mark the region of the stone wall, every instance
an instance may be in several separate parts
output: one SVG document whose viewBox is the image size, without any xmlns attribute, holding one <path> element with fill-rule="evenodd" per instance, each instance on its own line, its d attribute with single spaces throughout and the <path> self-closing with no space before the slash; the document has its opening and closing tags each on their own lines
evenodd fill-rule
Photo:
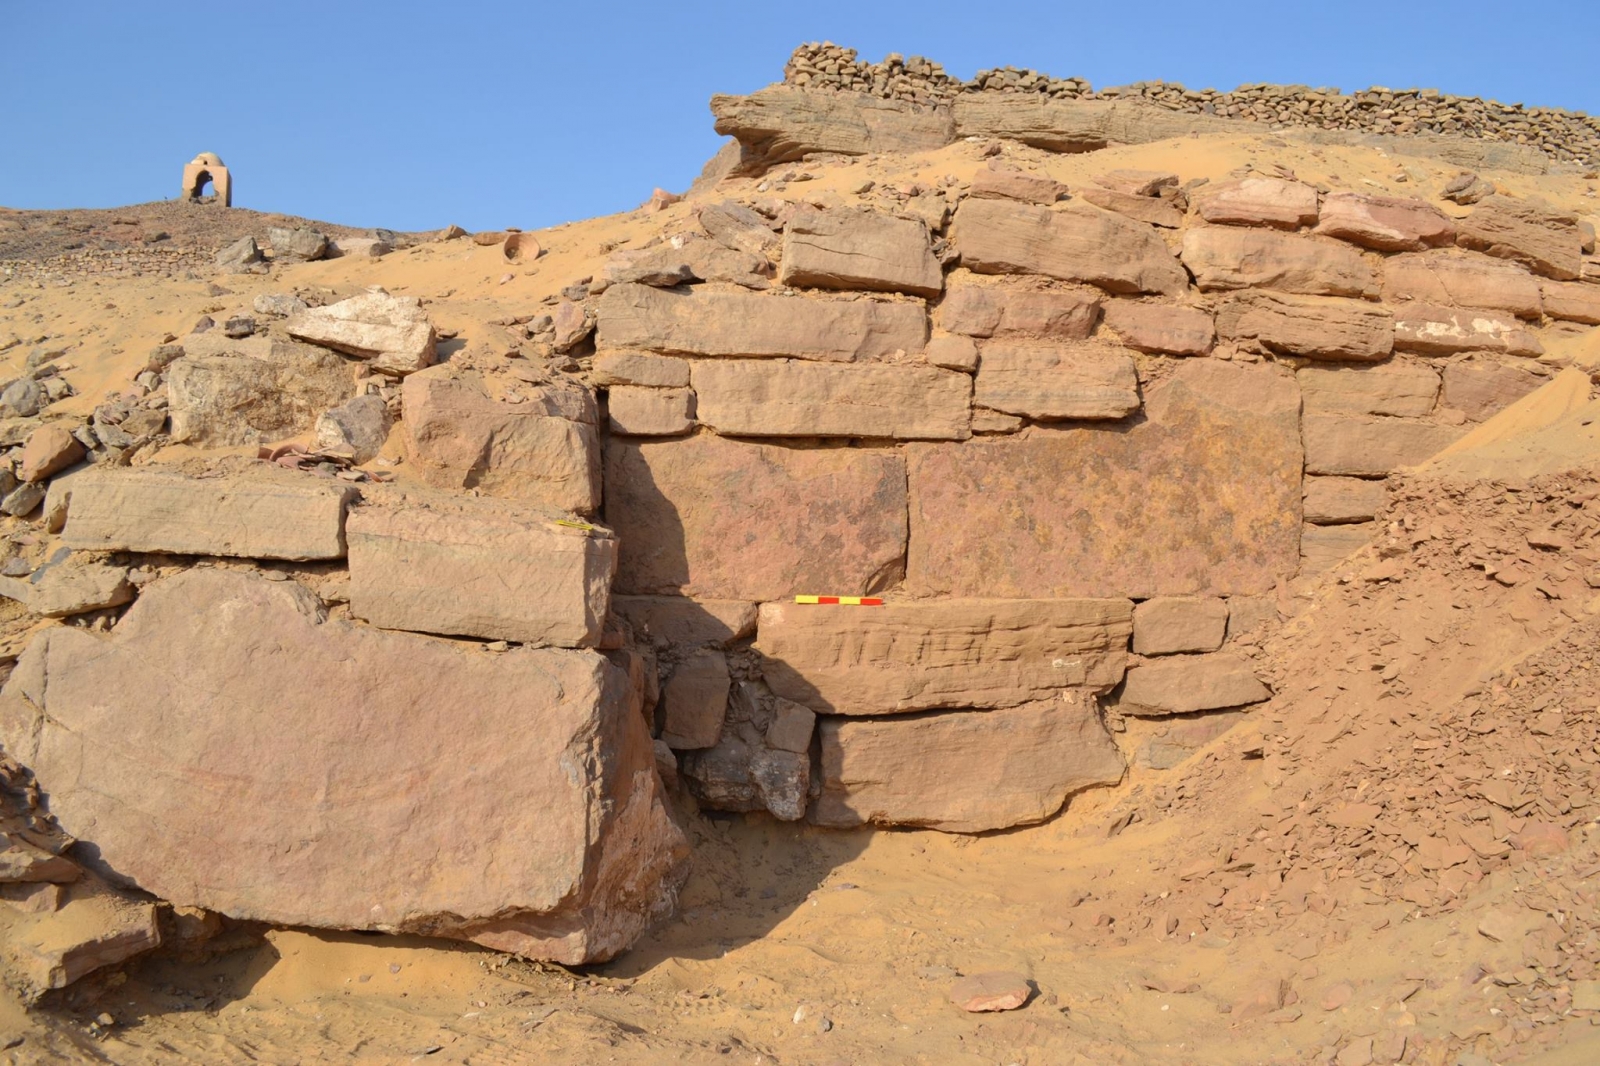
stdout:
<svg viewBox="0 0 1600 1066">
<path fill-rule="evenodd" d="M 1189 89 L 1175 82 L 1147 81 L 1096 90 L 1084 79 L 1055 77 L 1031 70 L 1010 67 L 979 71 L 969 82 L 949 77 L 941 65 L 921 57 L 892 54 L 876 64 L 860 61 L 855 50 L 827 43 L 808 43 L 796 48 L 784 69 L 784 83 L 790 86 L 864 93 L 882 98 L 928 104 L 948 104 L 961 95 L 985 93 L 1028 94 L 1051 100 L 1141 100 L 1168 110 L 1275 124 L 1389 135 L 1430 134 L 1488 140 L 1535 147 L 1557 160 L 1600 163 L 1600 118 L 1566 110 L 1447 95 L 1433 89 L 1394 89 L 1375 87 L 1346 94 L 1336 89 L 1289 85 L 1246 84 L 1229 91 Z"/>
</svg>

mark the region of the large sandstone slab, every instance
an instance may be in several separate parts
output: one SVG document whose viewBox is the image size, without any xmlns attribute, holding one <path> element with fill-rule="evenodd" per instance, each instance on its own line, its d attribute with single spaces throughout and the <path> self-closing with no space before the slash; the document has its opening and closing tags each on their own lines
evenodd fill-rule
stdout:
<svg viewBox="0 0 1600 1066">
<path fill-rule="evenodd" d="M 1198 287 L 1205 291 L 1231 290 L 1257 287 L 1310 295 L 1373 297 L 1379 293 L 1380 282 L 1377 274 L 1356 249 L 1335 241 L 1269 230 L 1219 226 L 1191 227 L 1183 237 L 1182 262 L 1194 275 Z"/>
<path fill-rule="evenodd" d="M 1444 368 L 1442 402 L 1446 407 L 1460 411 L 1473 421 L 1486 420 L 1546 383 L 1549 379 L 1530 370 L 1485 359 L 1470 359 L 1449 364 Z"/>
<path fill-rule="evenodd" d="M 1308 474 L 1365 476 L 1370 477 L 1384 476 L 1401 468 L 1415 465 L 1431 457 L 1463 435 L 1463 427 L 1397 419 L 1308 414 L 1304 417 L 1305 469 Z"/>
<path fill-rule="evenodd" d="M 1250 226 L 1267 226 L 1291 230 L 1315 223 L 1318 218 L 1318 194 L 1315 188 L 1304 183 L 1259 175 L 1251 175 L 1244 178 L 1204 185 L 1194 192 L 1192 210 L 1201 218 L 1210 223 Z"/>
<path fill-rule="evenodd" d="M 1099 343 L 1022 344 L 992 341 L 983 344 L 972 397 L 979 406 L 1041 421 L 1082 420 L 1118 420 L 1140 409 L 1137 374 L 1131 356 L 1121 348 Z"/>
<path fill-rule="evenodd" d="M 1080 198 L 1101 208 L 1118 213 L 1139 222 L 1175 229 L 1181 226 L 1184 216 L 1171 202 L 1154 196 L 1134 195 L 1116 189 L 1093 186 L 1079 188 L 1078 194 Z"/>
<path fill-rule="evenodd" d="M 75 476 L 63 541 L 71 547 L 99 551 L 122 551 L 300 560 L 335 559 L 345 556 L 345 514 L 358 491 L 350 484 L 293 474 L 197 478 L 147 467 L 134 470 L 85 471 Z"/>
<path fill-rule="evenodd" d="M 852 448 L 790 448 L 737 441 L 705 433 L 678 441 L 610 440 L 606 448 L 606 519 L 621 541 L 616 591 L 625 594 L 676 592 L 695 597 L 766 601 L 801 593 L 858 595 L 881 587 L 900 575 L 906 544 L 906 468 L 900 455 L 885 450 Z"/>
<path fill-rule="evenodd" d="M 1217 652 L 1213 654 L 1173 657 L 1130 668 L 1117 707 L 1123 714 L 1139 716 L 1190 713 L 1236 707 L 1260 702 L 1269 698 L 1272 692 L 1256 676 L 1248 660 L 1229 652 Z"/>
<path fill-rule="evenodd" d="M 600 503 L 599 442 L 594 401 L 588 393 L 549 387 L 533 390 L 523 403 L 513 404 L 492 398 L 482 377 L 472 372 L 458 373 L 446 364 L 407 376 L 403 385 L 404 423 L 409 432 L 411 456 L 426 481 L 439 488 L 458 490 L 476 489 L 486 494 L 580 513 L 591 513 Z"/>
<path fill-rule="evenodd" d="M 779 279 L 785 285 L 814 288 L 900 292 L 929 297 L 937 296 L 943 287 L 942 268 L 932 252 L 928 230 L 923 222 L 849 208 L 822 210 L 806 209 L 797 213 L 786 225 Z"/>
<path fill-rule="evenodd" d="M 1501 313 L 1412 302 L 1403 305 L 1396 311 L 1394 344 L 1396 349 L 1426 355 L 1445 355 L 1463 352 L 1490 352 L 1511 355 L 1536 356 L 1543 353 L 1543 347 L 1537 337 L 1515 318 Z"/>
<path fill-rule="evenodd" d="M 703 356 L 789 357 L 834 362 L 876 361 L 899 352 L 920 353 L 927 338 L 927 315 L 919 303 L 789 297 L 750 293 L 688 293 L 624 283 L 608 288 L 598 304 L 598 342 L 601 346 Z"/>
<path fill-rule="evenodd" d="M 1092 695 L 1068 689 L 1057 699 L 986 712 L 932 712 L 886 719 L 828 717 L 818 720 L 821 790 L 808 817 L 817 825 L 845 828 L 867 825 L 903 825 L 970 833 L 1041 822 L 1058 812 L 1070 794 L 1092 786 L 1117 784 L 1124 772 L 1123 759 L 1103 726 Z"/>
<path fill-rule="evenodd" d="M 1212 349 L 1217 335 L 1211 313 L 1199 309 L 1161 304 L 1123 300 L 1108 301 L 1104 307 L 1105 323 L 1119 335 L 1124 345 L 1138 351 L 1156 354 L 1205 355 Z"/>
<path fill-rule="evenodd" d="M 1172 295 L 1185 291 L 1189 278 L 1157 234 L 1147 226 L 1094 207 L 1080 207 L 1057 210 L 996 200 L 968 199 L 957 212 L 951 235 L 962 252 L 962 265 L 978 273 L 1040 274 L 1058 279 L 1093 284 L 1116 294 L 1158 293 Z"/>
<path fill-rule="evenodd" d="M 1303 509 L 1306 522 L 1318 525 L 1339 525 L 1358 522 L 1369 522 L 1382 512 L 1386 502 L 1385 482 L 1381 480 L 1366 480 L 1350 477 L 1333 476 L 1306 478 Z"/>
<path fill-rule="evenodd" d="M 1133 604 L 1121 599 L 1057 600 L 953 600 L 890 603 L 884 606 L 852 609 L 778 602 L 762 604 L 757 628 L 763 675 L 773 692 L 822 714 L 877 715 L 956 707 L 1005 707 L 1047 698 L 1066 687 L 1106 692 L 1123 677 Z"/>
<path fill-rule="evenodd" d="M 1431 251 L 1422 253 L 1397 255 L 1387 258 L 1384 265 L 1383 299 L 1391 305 L 1413 300 L 1426 304 L 1505 311 L 1521 318 L 1538 319 L 1543 311 L 1539 283 L 1523 266 L 1479 254 Z"/>
<path fill-rule="evenodd" d="M 1099 297 L 1072 290 L 1019 290 L 1007 287 L 965 284 L 951 287 L 937 308 L 936 319 L 939 327 L 952 333 L 981 338 L 1022 336 L 1054 340 L 1085 339 L 1093 332 L 1100 313 Z"/>
<path fill-rule="evenodd" d="M 841 437 L 916 440 L 962 440 L 970 436 L 971 377 L 963 373 L 920 365 L 846 365 L 784 360 L 722 360 L 697 362 L 691 369 L 699 422 L 725 435 L 755 437 Z"/>
<path fill-rule="evenodd" d="M 1577 216 L 1569 212 L 1497 195 L 1484 201 L 1459 223 L 1459 243 L 1463 246 L 1522 263 L 1536 274 L 1558 280 L 1576 280 L 1581 276 L 1583 238 Z"/>
<path fill-rule="evenodd" d="M 306 345 L 251 337 L 244 341 L 207 345 L 187 344 L 194 352 L 174 361 L 166 368 L 171 439 L 206 447 L 223 447 L 279 441 L 309 432 L 321 413 L 350 399 L 355 392 L 353 372 L 341 356 Z"/>
<path fill-rule="evenodd" d="M 1432 413 L 1440 388 L 1440 375 L 1429 366 L 1410 364 L 1393 364 L 1380 367 L 1305 367 L 1297 373 L 1305 412 L 1313 414 L 1367 414 L 1410 417 L 1422 417 Z"/>
<path fill-rule="evenodd" d="M 1255 339 L 1274 352 L 1318 359 L 1373 362 L 1388 359 L 1394 345 L 1394 316 L 1383 308 L 1360 300 L 1286 295 L 1267 292 L 1249 292 L 1234 297 L 1217 313 L 1217 332 L 1226 339 Z"/>
<path fill-rule="evenodd" d="M 1033 429 L 1028 437 L 909 448 L 912 508 L 908 582 L 918 593 L 995 597 L 1080 597 L 1263 593 L 1295 568 L 1300 520 L 1300 397 L 1291 375 L 1274 367 L 1188 360 L 1146 394 L 1146 420 L 1130 427 Z"/>
<path fill-rule="evenodd" d="M 381 291 L 373 291 L 329 305 L 302 310 L 288 319 L 285 328 L 293 337 L 367 361 L 373 369 L 392 375 L 407 374 L 434 364 L 436 356 L 436 336 L 432 325 L 417 298 L 392 296 Z"/>
<path fill-rule="evenodd" d="M 663 806 L 648 730 L 630 705 L 627 676 L 595 652 L 524 648 L 495 656 L 471 646 L 326 619 L 316 598 L 297 584 L 220 570 L 194 570 L 148 586 L 110 635 L 70 628 L 53 629 L 31 643 L 0 698 L 0 740 L 48 788 L 50 811 L 68 832 L 89 843 L 103 873 L 165 900 L 268 924 L 416 933 L 470 940 L 500 950 L 576 964 L 613 958 L 670 906 L 686 843 Z"/>
<path fill-rule="evenodd" d="M 124 899 L 110 891 L 77 892 L 59 908 L 11 922 L 6 942 L 0 949 L 25 996 L 35 999 L 50 990 L 63 989 L 96 970 L 120 963 L 160 946 L 161 936 L 156 904 Z"/>
<path fill-rule="evenodd" d="M 1547 282 L 1542 286 L 1544 310 L 1552 318 L 1600 326 L 1600 286 L 1591 282 L 1571 283 Z"/>
<path fill-rule="evenodd" d="M 357 507 L 347 520 L 351 616 L 384 628 L 518 642 L 537 646 L 590 647 L 598 645 L 616 565 L 617 541 L 604 529 L 557 523 L 550 515 L 486 498 L 440 498 L 424 501 L 413 497 L 405 501 Z"/>
<path fill-rule="evenodd" d="M 1141 602 L 1134 608 L 1132 650 L 1141 655 L 1165 655 L 1179 653 L 1216 651 L 1221 645 L 1226 635 L 1229 613 L 1228 605 L 1224 600 L 1213 597 L 1159 597 Z"/>
<path fill-rule="evenodd" d="M 821 151 L 850 155 L 929 151 L 955 141 L 954 124 L 949 110 L 919 106 L 908 101 L 887 100 L 863 94 L 816 93 L 775 85 L 748 95 L 714 95 L 710 102 L 717 134 L 735 137 L 741 150 L 737 173 L 759 173 L 767 167 Z"/>
<path fill-rule="evenodd" d="M 1456 237 L 1456 224 L 1436 208 L 1422 200 L 1347 192 L 1333 192 L 1324 198 L 1316 233 L 1338 238 L 1375 250 L 1387 252 L 1419 251 L 1429 247 L 1452 244 Z"/>
<path fill-rule="evenodd" d="M 1303 532 L 1301 546 L 1301 574 L 1307 576 L 1314 576 L 1333 568 L 1348 556 L 1370 544 L 1379 531 L 1375 522 L 1329 525 L 1307 525 Z"/>
</svg>

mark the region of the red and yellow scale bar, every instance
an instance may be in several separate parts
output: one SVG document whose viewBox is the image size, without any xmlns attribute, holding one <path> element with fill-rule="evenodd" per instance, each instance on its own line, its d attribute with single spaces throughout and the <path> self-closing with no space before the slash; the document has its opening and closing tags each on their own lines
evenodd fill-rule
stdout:
<svg viewBox="0 0 1600 1066">
<path fill-rule="evenodd" d="M 862 606 L 880 606 L 884 604 L 884 600 L 879 597 L 844 596 L 804 595 L 795 595 L 795 604 Z"/>
</svg>

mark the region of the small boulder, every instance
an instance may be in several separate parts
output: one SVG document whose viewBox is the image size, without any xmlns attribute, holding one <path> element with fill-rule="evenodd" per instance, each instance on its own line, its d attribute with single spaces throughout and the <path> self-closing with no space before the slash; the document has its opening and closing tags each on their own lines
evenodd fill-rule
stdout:
<svg viewBox="0 0 1600 1066">
<path fill-rule="evenodd" d="M 56 422 L 41 426 L 31 434 L 23 449 L 16 470 L 18 478 L 24 482 L 40 482 L 80 460 L 86 454 L 86 448 L 63 423 Z"/>
<path fill-rule="evenodd" d="M 378 288 L 364 294 L 323 307 L 309 309 L 292 316 L 285 327 L 292 337 L 368 361 L 373 369 L 393 375 L 405 375 L 432 365 L 436 358 L 436 334 L 419 301 L 413 297 L 395 297 Z"/>
<path fill-rule="evenodd" d="M 328 252 L 329 242 L 325 235 L 306 227 L 291 228 L 275 227 L 267 229 L 267 237 L 273 249 L 275 258 L 285 261 L 314 261 L 324 258 Z"/>
<path fill-rule="evenodd" d="M 991 971 L 964 977 L 955 982 L 949 990 L 950 1001 L 964 1011 L 973 1012 L 1004 1011 L 1017 1009 L 1025 1005 L 1032 996 L 1033 988 L 1028 979 L 1021 974 L 1007 971 Z"/>
<path fill-rule="evenodd" d="M 348 451 L 356 464 L 364 464 L 377 457 L 388 437 L 391 421 L 387 405 L 379 395 L 370 393 L 353 398 L 321 415 L 315 425 L 315 444 L 318 449 L 328 451 Z"/>
<path fill-rule="evenodd" d="M 30 377 L 24 377 L 13 382 L 0 391 L 0 416 L 11 418 L 27 418 L 36 415 L 49 401 L 48 395 L 38 381 Z"/>
<path fill-rule="evenodd" d="M 265 270 L 264 258 L 254 237 L 246 236 L 226 246 L 217 252 L 214 263 L 220 271 L 226 273 L 259 273 Z"/>
<path fill-rule="evenodd" d="M 256 313 L 275 317 L 288 317 L 306 310 L 308 305 L 298 297 L 290 294 L 274 293 L 257 295 L 253 302 L 253 308 Z M 181 347 L 177 353 L 180 357 L 183 353 Z"/>
</svg>

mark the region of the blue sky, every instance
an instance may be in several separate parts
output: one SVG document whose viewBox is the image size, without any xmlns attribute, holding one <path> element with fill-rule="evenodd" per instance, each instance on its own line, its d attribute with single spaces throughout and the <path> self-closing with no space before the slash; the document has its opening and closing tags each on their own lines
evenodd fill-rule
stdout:
<svg viewBox="0 0 1600 1066">
<path fill-rule="evenodd" d="M 1154 78 L 1222 89 L 1257 80 L 1341 87 L 1414 87 L 1600 113 L 1600 3 L 1392 0 L 1386 3 L 1129 3 L 748 2 L 369 2 L 84 0 L 71 4 L 1 0 L 0 205 L 30 208 L 115 206 L 174 196 L 182 164 L 201 150 L 218 152 L 235 173 L 236 205 L 356 225 L 402 229 L 536 227 L 635 207 L 658 185 L 681 191 L 719 146 L 706 105 L 713 92 L 750 92 L 777 79 L 793 45 L 828 38 L 876 61 L 889 51 L 927 55 L 958 76 L 1005 64 L 1088 78 L 1096 87 Z"/>
</svg>

